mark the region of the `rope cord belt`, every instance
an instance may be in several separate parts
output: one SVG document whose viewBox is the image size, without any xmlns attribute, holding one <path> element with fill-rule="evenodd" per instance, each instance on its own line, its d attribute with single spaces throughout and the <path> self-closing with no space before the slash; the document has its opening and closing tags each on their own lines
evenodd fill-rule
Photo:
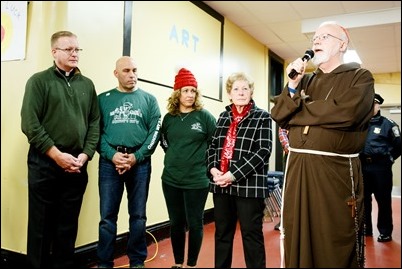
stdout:
<svg viewBox="0 0 402 269">
<path fill-rule="evenodd" d="M 331 156 L 336 156 L 348 158 L 354 158 L 359 156 L 359 153 L 347 154 L 342 154 L 331 152 L 322 151 L 316 150 L 302 149 L 298 149 L 289 147 L 289 151 L 291 151 L 299 153 L 305 153 L 318 155 Z"/>
</svg>

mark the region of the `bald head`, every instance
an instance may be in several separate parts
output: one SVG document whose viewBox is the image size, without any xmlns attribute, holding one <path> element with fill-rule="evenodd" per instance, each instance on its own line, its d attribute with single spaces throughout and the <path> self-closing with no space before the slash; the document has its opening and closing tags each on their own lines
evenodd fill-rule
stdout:
<svg viewBox="0 0 402 269">
<path fill-rule="evenodd" d="M 127 56 L 123 56 L 116 61 L 116 67 L 114 71 L 114 76 L 118 79 L 119 83 L 119 87 L 118 88 L 120 91 L 129 92 L 134 90 L 135 89 L 138 77 L 137 70 L 137 65 L 132 57 Z"/>
<path fill-rule="evenodd" d="M 339 37 L 344 41 L 345 41 L 348 46 L 350 39 L 348 31 L 342 26 L 336 22 L 334 21 L 325 21 L 327 22 L 324 22 L 318 27 L 317 31 L 320 30 L 327 30 L 331 33 L 338 37 Z"/>
<path fill-rule="evenodd" d="M 312 48 L 316 54 L 312 60 L 313 64 L 317 66 L 325 73 L 329 73 L 340 65 L 344 63 L 344 56 L 348 49 L 349 37 L 347 31 L 341 26 L 337 23 L 333 21 L 328 21 L 321 24 L 317 29 L 313 37 L 313 46 Z"/>
<path fill-rule="evenodd" d="M 124 67 L 122 66 L 129 66 L 131 65 L 136 67 L 136 64 L 133 58 L 129 56 L 121 56 L 116 62 L 116 70 L 120 70 Z"/>
</svg>

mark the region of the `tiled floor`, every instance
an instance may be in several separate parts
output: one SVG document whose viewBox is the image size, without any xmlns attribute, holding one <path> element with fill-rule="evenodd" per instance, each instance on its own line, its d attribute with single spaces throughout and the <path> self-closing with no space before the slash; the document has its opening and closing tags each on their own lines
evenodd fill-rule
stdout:
<svg viewBox="0 0 402 269">
<path fill-rule="evenodd" d="M 374 230 L 374 237 L 366 237 L 366 268 L 401 268 L 401 197 L 393 197 L 393 216 L 394 224 L 393 241 L 385 243 L 377 243 L 378 231 Z M 169 239 L 165 239 L 155 244 L 151 244 L 148 249 L 149 257 L 145 265 L 148 268 L 170 268 L 174 263 L 173 256 Z M 280 245 L 279 232 L 274 230 L 274 226 L 277 222 L 276 218 L 274 222 L 267 220 L 264 225 L 266 248 L 267 268 L 280 268 L 280 252 L 279 247 Z M 197 266 L 199 268 L 213 268 L 214 250 L 214 223 L 205 225 L 204 234 L 204 239 Z M 245 268 L 243 253 L 241 242 L 240 231 L 236 231 L 232 268 Z M 115 268 L 128 268 L 128 261 L 126 255 L 115 260 Z M 373 217 L 376 218 L 376 202 L 373 202 Z M 373 223 L 377 223 L 374 218 Z"/>
</svg>

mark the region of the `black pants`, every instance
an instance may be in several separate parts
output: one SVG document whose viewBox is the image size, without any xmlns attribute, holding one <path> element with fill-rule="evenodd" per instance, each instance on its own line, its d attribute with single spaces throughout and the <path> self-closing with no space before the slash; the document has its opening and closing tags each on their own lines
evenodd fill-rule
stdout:
<svg viewBox="0 0 402 269">
<path fill-rule="evenodd" d="M 196 266 L 203 239 L 204 213 L 204 209 L 209 191 L 209 186 L 201 189 L 187 189 L 174 187 L 162 182 L 162 186 L 166 204 L 168 211 L 171 228 L 170 233 L 175 262 L 177 264 L 182 264 L 184 263 L 186 235 L 187 228 L 188 230 L 187 266 Z"/>
<path fill-rule="evenodd" d="M 263 212 L 265 207 L 264 198 L 246 198 L 222 194 L 213 194 L 215 225 L 215 268 L 231 268 L 233 251 L 233 243 L 236 230 L 237 220 L 239 220 L 245 258 L 246 268 L 266 268 L 266 260 L 264 240 L 263 229 Z"/>
<path fill-rule="evenodd" d="M 365 199 L 364 197 L 365 214 L 366 234 L 370 234 L 373 232 L 372 223 L 372 218 L 371 214 L 372 210 L 372 195 L 373 193 L 378 205 L 378 210 L 377 227 L 380 234 L 388 235 L 392 235 L 393 228 L 392 209 L 392 189 L 393 183 L 392 164 L 390 161 L 366 163 L 367 162 L 362 161 L 362 165 L 364 185 L 364 191 Z"/>
<path fill-rule="evenodd" d="M 39 152 L 31 147 L 28 154 L 28 171 L 29 201 L 28 224 L 27 255 L 30 266 L 34 268 L 75 268 L 74 261 L 75 242 L 78 229 L 78 220 L 84 193 L 88 182 L 88 175 L 86 169 L 86 165 L 81 169 L 81 173 L 66 173 L 52 160 L 47 156 Z"/>
</svg>

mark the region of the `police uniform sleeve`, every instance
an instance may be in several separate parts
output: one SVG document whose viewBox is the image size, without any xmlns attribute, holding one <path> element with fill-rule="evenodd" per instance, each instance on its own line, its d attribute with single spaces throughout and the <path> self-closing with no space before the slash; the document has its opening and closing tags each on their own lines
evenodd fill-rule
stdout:
<svg viewBox="0 0 402 269">
<path fill-rule="evenodd" d="M 395 122 L 391 121 L 393 125 L 392 126 L 391 132 L 392 142 L 392 148 L 390 153 L 393 158 L 394 161 L 401 156 L 401 138 L 400 131 L 399 127 Z"/>
</svg>

